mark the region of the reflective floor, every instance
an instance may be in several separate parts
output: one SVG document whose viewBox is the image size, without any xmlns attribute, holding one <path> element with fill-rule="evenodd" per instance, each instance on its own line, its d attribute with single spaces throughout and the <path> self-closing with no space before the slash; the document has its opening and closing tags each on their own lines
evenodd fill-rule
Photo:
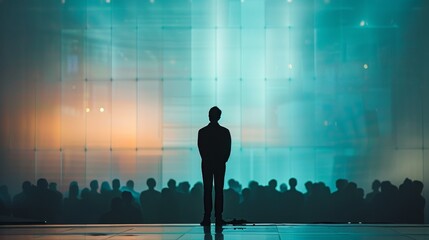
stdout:
<svg viewBox="0 0 429 240">
<path fill-rule="evenodd" d="M 260 239 L 269 240 L 273 239 L 280 240 L 308 240 L 319 239 L 326 240 L 359 240 L 363 239 L 368 240 L 408 240 L 412 239 L 419 240 L 429 240 L 429 225 L 347 225 L 335 224 L 291 225 L 291 224 L 228 226 L 218 229 L 213 226 L 205 228 L 195 225 L 187 224 L 189 225 L 6 225 L 0 226 L 0 239 L 71 239 L 75 240 L 84 239 L 143 239 L 154 240 L 159 239 L 174 240 L 178 239 L 183 240 L 203 239 L 201 240 L 218 239 L 234 240 L 237 239 L 247 239 L 256 240 Z"/>
</svg>

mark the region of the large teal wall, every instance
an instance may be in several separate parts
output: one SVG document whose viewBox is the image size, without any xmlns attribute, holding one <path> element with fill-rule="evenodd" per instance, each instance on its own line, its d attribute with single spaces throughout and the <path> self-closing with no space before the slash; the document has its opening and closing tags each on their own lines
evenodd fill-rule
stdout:
<svg viewBox="0 0 429 240">
<path fill-rule="evenodd" d="M 299 187 L 302 191 L 304 181 L 323 181 L 332 188 L 336 178 L 349 178 L 368 191 L 372 179 L 389 180 L 398 185 L 406 177 L 424 181 L 428 200 L 429 174 L 428 61 L 428 9 L 425 1 L 290 0 L 104 0 L 20 1 L 2 0 L 0 4 L 1 150 L 0 184 L 8 184 L 16 192 L 22 181 L 43 177 L 58 182 L 64 191 L 71 180 L 76 180 L 85 187 L 91 179 L 110 180 L 117 177 L 123 181 L 134 179 L 138 190 L 143 189 L 146 178 L 155 177 L 161 187 L 170 178 L 193 183 L 200 180 L 200 160 L 196 146 L 197 130 L 208 123 L 207 110 L 215 104 L 224 111 L 220 123 L 231 130 L 233 147 L 226 178 L 235 178 L 245 186 L 250 179 L 265 184 L 274 177 L 281 183 L 293 176 L 299 179 Z"/>
</svg>

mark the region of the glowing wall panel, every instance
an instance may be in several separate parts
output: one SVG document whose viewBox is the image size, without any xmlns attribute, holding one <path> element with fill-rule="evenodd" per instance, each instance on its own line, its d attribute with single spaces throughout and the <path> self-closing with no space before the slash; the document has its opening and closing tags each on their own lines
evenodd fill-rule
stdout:
<svg viewBox="0 0 429 240">
<path fill-rule="evenodd" d="M 208 109 L 216 104 L 224 111 L 220 123 L 230 129 L 232 136 L 232 152 L 225 178 L 236 178 L 246 187 L 249 180 L 256 180 L 263 184 L 274 178 L 281 183 L 293 176 L 299 179 L 298 189 L 303 190 L 304 181 L 323 181 L 332 188 L 337 178 L 349 178 L 368 190 L 373 178 L 390 179 L 397 185 L 405 177 L 427 181 L 427 149 L 429 142 L 428 92 L 427 39 L 429 35 L 424 25 L 428 20 L 427 8 L 420 2 L 393 1 L 389 6 L 382 2 L 354 1 L 212 0 L 206 1 L 140 0 L 0 1 L 0 65 L 1 89 L 0 120 L 1 184 L 6 183 L 16 192 L 23 180 L 36 181 L 40 176 L 59 183 L 60 188 L 66 190 L 69 183 L 75 179 L 83 188 L 93 179 L 103 181 L 135 179 L 137 191 L 145 188 L 146 179 L 153 176 L 161 189 L 171 177 L 179 181 L 201 182 L 200 159 L 196 145 L 198 130 L 208 123 Z"/>
</svg>

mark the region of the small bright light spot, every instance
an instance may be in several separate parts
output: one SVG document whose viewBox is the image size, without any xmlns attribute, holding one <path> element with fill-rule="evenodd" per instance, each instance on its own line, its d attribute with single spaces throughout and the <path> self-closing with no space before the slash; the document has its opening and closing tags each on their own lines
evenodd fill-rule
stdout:
<svg viewBox="0 0 429 240">
<path fill-rule="evenodd" d="M 323 122 L 324 126 L 328 126 L 329 125 L 329 121 L 326 120 Z"/>
<path fill-rule="evenodd" d="M 106 0 L 106 3 L 110 3 L 112 1 L 110 0 Z"/>
<path fill-rule="evenodd" d="M 241 0 L 241 3 L 244 3 L 245 0 Z"/>
<path fill-rule="evenodd" d="M 369 65 L 368 67 L 368 64 L 364 64 L 363 67 L 364 69 L 368 69 Z"/>
<path fill-rule="evenodd" d="M 292 3 L 293 0 L 286 0 L 289 2 L 287 3 Z"/>
<path fill-rule="evenodd" d="M 104 112 L 106 110 L 102 107 L 100 107 L 99 110 L 100 112 Z"/>
<path fill-rule="evenodd" d="M 293 68 L 293 65 L 292 64 L 288 64 L 288 68 L 291 69 Z"/>
<path fill-rule="evenodd" d="M 87 107 L 85 110 L 88 114 L 90 112 L 90 108 Z"/>
<path fill-rule="evenodd" d="M 368 24 L 363 20 L 360 21 L 360 26 L 362 27 Z"/>
<path fill-rule="evenodd" d="M 64 4 L 66 3 L 66 0 L 61 0 L 61 3 Z"/>
<path fill-rule="evenodd" d="M 153 3 L 155 2 L 155 0 L 151 0 L 148 2 Z"/>
<path fill-rule="evenodd" d="M 328 4 L 332 1 L 328 0 L 324 0 L 325 5 L 326 4 Z"/>
</svg>

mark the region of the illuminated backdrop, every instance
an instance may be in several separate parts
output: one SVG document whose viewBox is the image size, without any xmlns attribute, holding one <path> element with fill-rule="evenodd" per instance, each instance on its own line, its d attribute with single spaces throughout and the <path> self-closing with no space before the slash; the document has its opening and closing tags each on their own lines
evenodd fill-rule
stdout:
<svg viewBox="0 0 429 240">
<path fill-rule="evenodd" d="M 293 176 L 298 178 L 301 191 L 305 180 L 324 181 L 333 188 L 335 178 L 349 178 L 368 190 L 372 179 L 391 180 L 397 185 L 406 177 L 425 181 L 427 190 L 429 177 L 428 58 L 428 14 L 426 1 L 285 0 L 77 0 L 23 1 L 1 0 L 0 4 L 1 32 L 0 36 L 1 58 L 1 166 L 0 183 L 9 185 L 15 193 L 23 180 L 34 181 L 41 177 L 57 182 L 64 191 L 72 179 L 85 186 L 92 180 L 135 179 L 137 190 L 143 190 L 147 177 L 154 177 L 163 187 L 170 178 L 193 183 L 200 180 L 200 159 L 196 145 L 197 130 L 208 123 L 208 109 L 216 104 L 224 111 L 220 123 L 229 128 L 233 139 L 233 147 L 226 178 L 235 178 L 245 185 L 251 178 L 265 185 L 272 177 L 283 183 Z"/>
</svg>

